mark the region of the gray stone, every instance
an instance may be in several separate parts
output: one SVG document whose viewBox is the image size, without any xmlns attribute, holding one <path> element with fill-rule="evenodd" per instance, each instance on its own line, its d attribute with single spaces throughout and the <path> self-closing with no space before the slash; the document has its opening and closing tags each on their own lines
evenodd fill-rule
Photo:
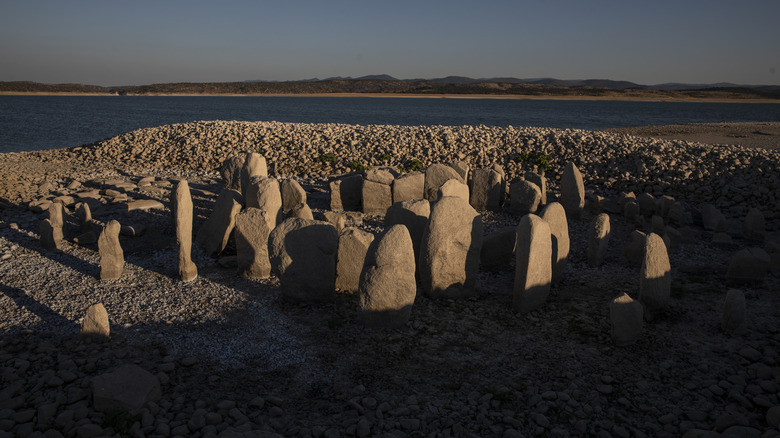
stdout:
<svg viewBox="0 0 780 438">
<path fill-rule="evenodd" d="M 658 215 L 653 215 L 651 219 L 651 232 L 661 235 L 665 234 L 665 226 L 664 221 L 662 217 Z"/>
<path fill-rule="evenodd" d="M 561 177 L 560 188 L 560 202 L 564 208 L 568 218 L 578 219 L 580 216 L 585 204 L 585 200 L 584 185 L 581 173 L 577 167 L 573 162 L 569 162 L 566 166 Z"/>
<path fill-rule="evenodd" d="M 362 209 L 364 214 L 369 215 L 384 215 L 388 207 L 392 206 L 392 190 L 390 185 L 378 182 L 367 180 L 363 180 L 362 195 Z"/>
<path fill-rule="evenodd" d="M 652 194 L 646 193 L 642 193 L 637 197 L 637 201 L 639 205 L 641 214 L 647 217 L 649 217 L 655 213 L 656 209 L 656 200 Z"/>
<path fill-rule="evenodd" d="M 725 231 L 726 225 L 726 218 L 717 207 L 711 204 L 706 204 L 701 206 L 701 214 L 703 226 L 706 230 L 719 232 L 721 231 Z"/>
<path fill-rule="evenodd" d="M 462 160 L 455 160 L 446 164 L 454 169 L 460 176 L 463 182 L 468 181 L 470 167 L 468 163 Z"/>
<path fill-rule="evenodd" d="M 423 235 L 419 263 L 421 284 L 426 294 L 433 298 L 463 298 L 473 295 L 477 279 L 482 241 L 482 217 L 463 199 L 455 197 L 443 197 L 431 206 L 431 213 Z"/>
<path fill-rule="evenodd" d="M 214 257 L 220 254 L 227 245 L 230 236 L 234 228 L 236 215 L 241 211 L 243 200 L 239 192 L 231 189 L 223 189 L 217 198 L 213 209 L 209 217 L 200 228 L 196 236 L 196 240 L 206 253 Z"/>
<path fill-rule="evenodd" d="M 516 227 L 505 227 L 486 235 L 483 239 L 483 243 L 480 257 L 481 271 L 496 271 L 509 266 L 514 252 L 516 233 Z"/>
<path fill-rule="evenodd" d="M 563 277 L 567 265 L 570 248 L 570 240 L 568 228 L 568 223 L 565 210 L 561 204 L 557 202 L 552 202 L 545 207 L 540 216 L 549 225 L 551 233 L 552 249 L 552 285 L 557 285 Z"/>
<path fill-rule="evenodd" d="M 743 228 L 743 236 L 746 240 L 757 243 L 764 243 L 766 236 L 766 232 L 764 215 L 756 208 L 752 208 L 746 216 Z"/>
<path fill-rule="evenodd" d="M 516 248 L 516 262 L 513 292 L 513 308 L 520 313 L 527 313 L 539 308 L 545 303 L 550 291 L 552 276 L 552 236 L 550 227 L 546 221 L 534 215 L 529 214 L 522 217 L 517 229 Z"/>
<path fill-rule="evenodd" d="M 362 209 L 362 195 L 363 179 L 360 174 L 348 174 L 332 181 L 329 184 L 331 198 L 330 201 L 330 210 L 335 211 L 342 211 L 347 210 L 354 211 Z"/>
<path fill-rule="evenodd" d="M 146 199 L 142 200 L 138 200 L 127 203 L 127 211 L 146 211 L 154 209 L 158 210 L 162 210 L 165 208 L 163 204 L 157 200 L 151 199 Z"/>
<path fill-rule="evenodd" d="M 235 221 L 236 263 L 239 271 L 244 277 L 253 279 L 266 278 L 270 275 L 271 268 L 268 251 L 268 243 L 270 231 L 268 227 L 267 213 L 257 208 L 249 207 L 237 214 Z"/>
<path fill-rule="evenodd" d="M 98 245 L 100 257 L 100 280 L 115 280 L 120 278 L 123 272 L 124 264 L 124 258 L 122 249 L 119 240 L 119 235 L 121 227 L 120 223 L 115 220 L 111 220 L 103 229 L 98 239 Z"/>
<path fill-rule="evenodd" d="M 601 213 L 592 220 L 589 227 L 588 240 L 589 238 L 588 251 L 588 264 L 592 267 L 597 267 L 602 265 L 608 248 L 611 233 L 610 220 L 609 215 L 605 213 Z"/>
<path fill-rule="evenodd" d="M 465 183 L 465 181 L 457 171 L 451 167 L 444 164 L 437 163 L 430 166 L 425 170 L 424 195 L 426 199 L 432 202 L 438 199 L 438 192 L 440 187 L 447 181 L 451 179 L 455 179 Z"/>
<path fill-rule="evenodd" d="M 412 240 L 415 256 L 415 261 L 419 261 L 420 250 L 422 239 L 430 214 L 430 205 L 429 201 L 422 199 L 415 199 L 395 203 L 388 209 L 385 218 L 385 227 L 389 227 L 393 225 L 400 224 L 406 226 L 410 234 Z"/>
<path fill-rule="evenodd" d="M 671 211 L 671 207 L 676 203 L 674 197 L 668 195 L 664 195 L 656 200 L 656 209 L 655 214 L 660 216 L 663 218 L 668 218 L 669 212 Z"/>
<path fill-rule="evenodd" d="M 425 179 L 425 174 L 419 171 L 415 171 L 399 176 L 393 181 L 392 190 L 393 203 L 397 203 L 410 200 L 424 199 Z"/>
<path fill-rule="evenodd" d="M 505 183 L 503 175 L 494 169 L 486 168 L 476 169 L 472 172 L 471 189 L 469 202 L 476 211 L 487 211 L 485 210 L 495 211 L 499 210 L 503 202 L 503 192 Z"/>
<path fill-rule="evenodd" d="M 634 230 L 631 235 L 631 241 L 624 249 L 624 255 L 629 265 L 633 267 L 641 267 L 645 253 L 645 242 L 648 235 L 638 230 Z"/>
<path fill-rule="evenodd" d="M 365 180 L 371 181 L 390 186 L 393 182 L 399 175 L 399 173 L 395 168 L 386 166 L 374 166 L 367 170 L 364 177 Z"/>
<path fill-rule="evenodd" d="M 641 216 L 641 211 L 638 203 L 634 201 L 626 202 L 623 208 L 623 213 L 626 220 L 630 222 L 636 222 L 637 218 Z"/>
<path fill-rule="evenodd" d="M 460 181 L 455 179 L 451 179 L 442 184 L 437 194 L 437 199 L 447 196 L 459 197 L 469 203 L 469 189 L 467 185 Z"/>
<path fill-rule="evenodd" d="M 335 285 L 336 289 L 345 292 L 358 292 L 360 276 L 365 260 L 368 249 L 374 239 L 374 234 L 352 227 L 344 229 L 339 235 Z"/>
<path fill-rule="evenodd" d="M 61 229 L 64 225 L 64 206 L 60 203 L 54 203 L 48 208 L 47 213 L 48 217 L 53 227 L 59 228 Z"/>
<path fill-rule="evenodd" d="M 611 335 L 613 340 L 618 347 L 630 345 L 634 343 L 640 336 L 643 324 L 643 305 L 638 301 L 634 301 L 628 294 L 624 293 L 622 295 L 614 299 L 610 304 Z"/>
<path fill-rule="evenodd" d="M 342 230 L 346 227 L 348 216 L 344 212 L 324 211 L 321 215 L 321 219 L 333 225 L 337 233 L 341 233 Z"/>
<path fill-rule="evenodd" d="M 547 190 L 546 177 L 542 174 L 537 173 L 532 171 L 527 171 L 524 176 L 524 179 L 536 185 L 540 190 L 540 205 L 547 205 Z"/>
<path fill-rule="evenodd" d="M 89 307 L 87 310 L 82 323 L 80 334 L 86 336 L 92 336 L 100 338 L 108 338 L 110 335 L 110 326 L 108 314 L 102 303 L 98 303 Z"/>
<path fill-rule="evenodd" d="M 223 161 L 219 171 L 225 188 L 235 190 L 241 192 L 241 171 L 246 157 L 236 156 L 232 156 Z"/>
<path fill-rule="evenodd" d="M 174 215 L 177 245 L 178 245 L 178 269 L 180 278 L 185 282 L 194 281 L 197 277 L 197 268 L 191 258 L 193 215 L 193 205 L 187 180 L 180 180 L 177 184 L 173 194 L 173 204 L 172 208 Z"/>
<path fill-rule="evenodd" d="M 368 250 L 360 277 L 359 286 L 359 295 L 362 321 L 366 326 L 381 327 L 402 327 L 408 321 L 416 294 L 415 265 L 412 241 L 407 228 L 402 225 L 393 225 L 376 238 Z"/>
<path fill-rule="evenodd" d="M 640 290 L 639 299 L 645 307 L 645 317 L 647 321 L 652 321 L 656 315 L 666 309 L 669 303 L 671 290 L 671 270 L 666 245 L 661 237 L 651 232 L 645 240 L 645 253 L 642 264 L 640 282 Z"/>
<path fill-rule="evenodd" d="M 274 178 L 264 177 L 252 177 L 249 181 L 249 185 L 246 191 L 247 195 L 245 199 L 246 206 L 257 208 L 266 212 L 266 218 L 269 230 L 273 230 L 279 222 L 284 219 L 281 193 L 278 181 Z"/>
<path fill-rule="evenodd" d="M 250 185 L 250 180 L 254 177 L 268 177 L 266 160 L 263 156 L 257 153 L 248 152 L 245 156 L 243 165 L 241 171 L 240 176 L 241 192 L 244 199 L 248 199 L 247 191 Z"/>
<path fill-rule="evenodd" d="M 313 221 L 297 218 L 288 218 L 271 232 L 269 238 L 269 253 L 272 269 L 278 273 L 283 298 L 293 301 L 311 303 L 318 303 L 332 300 L 335 295 L 336 258 L 338 245 L 338 235 L 335 228 L 327 222 Z"/>
<path fill-rule="evenodd" d="M 724 331 L 740 333 L 746 331 L 746 304 L 744 294 L 741 290 L 731 289 L 727 291 L 722 311 L 722 315 L 721 326 Z"/>
<path fill-rule="evenodd" d="M 62 245 L 63 234 L 62 227 L 56 227 L 52 224 L 51 219 L 48 218 L 41 221 L 39 227 L 41 246 L 46 249 L 61 249 Z"/>
<path fill-rule="evenodd" d="M 756 247 L 749 247 L 741 250 L 734 254 L 731 259 L 726 276 L 727 282 L 734 284 L 758 284 L 764 281 L 765 277 L 769 273 L 770 263 L 770 258 L 767 252 L 760 248 Z"/>
<path fill-rule="evenodd" d="M 285 213 L 301 203 L 306 204 L 307 200 L 307 196 L 306 192 L 300 184 L 296 180 L 288 178 L 281 180 L 280 187 L 282 202 L 282 209 Z"/>
<path fill-rule="evenodd" d="M 125 411 L 136 415 L 145 404 L 159 400 L 162 395 L 158 378 L 142 368 L 133 364 L 126 364 L 113 371 L 92 378 L 91 383 L 93 405 L 95 410 L 103 412 L 120 411 Z"/>
<path fill-rule="evenodd" d="M 668 212 L 667 219 L 670 225 L 676 226 L 680 227 L 688 224 L 686 212 L 683 206 L 680 202 L 674 202 L 670 207 Z"/>
<path fill-rule="evenodd" d="M 314 219 L 312 210 L 306 203 L 302 203 L 293 207 L 288 211 L 287 215 L 288 219 L 289 217 L 296 218 L 294 217 L 312 220 Z"/>
<path fill-rule="evenodd" d="M 519 180 L 510 184 L 510 212 L 515 215 L 520 216 L 536 212 L 538 208 L 541 197 L 540 189 L 532 182 L 523 180 Z"/>
<path fill-rule="evenodd" d="M 83 234 L 87 232 L 92 231 L 94 224 L 89 204 L 85 202 L 81 202 L 76 205 L 75 211 L 77 216 L 79 220 L 80 230 Z"/>
</svg>

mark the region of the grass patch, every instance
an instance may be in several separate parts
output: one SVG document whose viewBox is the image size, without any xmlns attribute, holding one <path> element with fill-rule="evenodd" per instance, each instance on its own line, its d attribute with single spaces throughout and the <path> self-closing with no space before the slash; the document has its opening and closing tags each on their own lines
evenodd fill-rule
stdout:
<svg viewBox="0 0 780 438">
<path fill-rule="evenodd" d="M 549 155 L 544 152 L 527 151 L 523 151 L 518 154 L 515 158 L 515 162 L 520 163 L 531 163 L 535 164 L 540 172 L 547 172 L 553 169 L 550 163 L 550 159 Z"/>
<path fill-rule="evenodd" d="M 363 171 L 368 169 L 369 167 L 363 164 L 359 161 L 358 160 L 354 160 L 348 164 L 347 167 L 354 171 Z"/>
<path fill-rule="evenodd" d="M 334 163 L 338 161 L 338 157 L 336 154 L 332 153 L 327 153 L 320 156 L 317 161 L 321 163 Z"/>
<path fill-rule="evenodd" d="M 407 161 L 404 165 L 404 170 L 408 171 L 408 172 L 421 170 L 425 168 L 425 166 L 423 162 L 419 160 L 415 159 L 412 159 Z"/>
</svg>

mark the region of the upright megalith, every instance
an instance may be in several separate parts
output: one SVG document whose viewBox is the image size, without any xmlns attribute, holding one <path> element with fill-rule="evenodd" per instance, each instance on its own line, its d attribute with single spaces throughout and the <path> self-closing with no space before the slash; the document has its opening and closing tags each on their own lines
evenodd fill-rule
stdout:
<svg viewBox="0 0 780 438">
<path fill-rule="evenodd" d="M 481 271 L 496 271 L 508 266 L 513 255 L 515 247 L 516 231 L 516 227 L 505 227 L 484 236 L 480 257 Z"/>
<path fill-rule="evenodd" d="M 219 172 L 225 187 L 225 188 L 235 190 L 241 192 L 241 171 L 246 157 L 236 156 L 231 156 L 224 160 L 220 168 Z"/>
<path fill-rule="evenodd" d="M 584 185 L 582 175 L 578 168 L 573 162 L 569 162 L 565 167 L 561 177 L 560 188 L 560 202 L 566 211 L 567 217 L 575 219 L 579 218 L 584 207 L 585 201 Z"/>
<path fill-rule="evenodd" d="M 482 217 L 465 200 L 455 197 L 445 197 L 432 204 L 430 216 L 423 234 L 419 262 L 421 284 L 426 294 L 433 298 L 463 298 L 473 295 L 477 279 L 482 241 Z"/>
<path fill-rule="evenodd" d="M 97 303 L 88 308 L 82 322 L 80 333 L 83 336 L 106 339 L 110 337 L 110 328 L 109 317 L 107 311 L 102 303 Z"/>
<path fill-rule="evenodd" d="M 236 261 L 239 272 L 245 277 L 254 279 L 267 278 L 270 274 L 271 268 L 268 251 L 268 243 L 270 231 L 268 227 L 267 212 L 253 207 L 248 207 L 236 215 L 235 220 Z"/>
<path fill-rule="evenodd" d="M 758 284 L 762 283 L 769 272 L 770 268 L 771 259 L 769 255 L 764 249 L 757 247 L 750 247 L 740 250 L 731 257 L 726 275 L 727 282 L 731 284 Z"/>
<path fill-rule="evenodd" d="M 236 215 L 242 210 L 243 199 L 238 191 L 230 189 L 223 189 L 218 196 L 211 214 L 201 227 L 196 236 L 196 242 L 204 249 L 206 253 L 212 256 L 217 256 L 224 250 L 235 225 L 235 221 Z"/>
<path fill-rule="evenodd" d="M 358 291 L 359 285 L 360 274 L 363 268 L 367 252 L 374 239 L 374 235 L 370 233 L 354 227 L 348 227 L 341 231 L 339 235 L 336 270 L 335 286 L 337 290 L 353 293 Z"/>
<path fill-rule="evenodd" d="M 283 298 L 294 302 L 320 303 L 332 300 L 335 295 L 335 282 L 338 235 L 335 228 L 327 222 L 309 220 L 290 217 L 277 226 L 269 235 L 269 254 L 272 270 L 278 273 Z"/>
<path fill-rule="evenodd" d="M 495 211 L 499 210 L 503 202 L 504 176 L 496 170 L 491 168 L 480 168 L 472 171 L 471 190 L 469 202 L 475 210 L 480 211 L 487 211 L 485 210 Z"/>
<path fill-rule="evenodd" d="M 120 278 L 123 272 L 124 264 L 124 258 L 122 249 L 119 240 L 119 235 L 121 228 L 120 222 L 112 219 L 103 229 L 98 239 L 98 244 L 100 259 L 100 280 L 115 280 Z"/>
<path fill-rule="evenodd" d="M 425 174 L 419 171 L 416 171 L 401 175 L 394 179 L 392 186 L 392 191 L 393 203 L 397 203 L 409 200 L 413 200 L 424 199 L 425 181 Z"/>
<path fill-rule="evenodd" d="M 671 290 L 671 270 L 666 246 L 661 236 L 650 232 L 645 240 L 645 250 L 641 270 L 639 299 L 645 307 L 645 319 L 650 322 L 661 312 L 667 308 L 669 303 Z"/>
<path fill-rule="evenodd" d="M 518 216 L 522 216 L 531 213 L 536 213 L 541 199 L 541 193 L 539 187 L 529 181 L 523 180 L 513 182 L 510 186 L 510 209 L 511 213 Z"/>
<path fill-rule="evenodd" d="M 545 303 L 550 291 L 552 276 L 552 236 L 550 227 L 546 221 L 537 216 L 530 214 L 523 216 L 517 229 L 516 248 L 516 264 L 513 291 L 513 308 L 521 313 L 527 313 L 539 308 Z"/>
<path fill-rule="evenodd" d="M 765 220 L 764 216 L 758 208 L 751 208 L 747 214 L 743 226 L 743 236 L 746 240 L 757 243 L 763 243 L 766 237 L 766 233 Z"/>
<path fill-rule="evenodd" d="M 387 209 L 392 203 L 392 178 L 389 185 L 382 181 L 377 181 L 364 178 L 361 194 L 362 198 L 362 209 L 364 214 L 369 215 L 384 215 Z"/>
<path fill-rule="evenodd" d="M 567 266 L 570 249 L 570 240 L 566 213 L 562 205 L 557 202 L 552 202 L 545 207 L 540 216 L 549 225 L 551 233 L 552 252 L 551 256 L 552 260 L 552 285 L 557 285 L 563 277 Z"/>
<path fill-rule="evenodd" d="M 743 291 L 735 289 L 731 289 L 727 291 L 722 310 L 721 327 L 724 332 L 739 333 L 746 331 L 746 303 Z"/>
<path fill-rule="evenodd" d="M 726 219 L 722 212 L 714 205 L 710 204 L 705 204 L 701 206 L 700 210 L 703 227 L 707 230 L 716 232 L 725 231 L 726 227 Z"/>
<path fill-rule="evenodd" d="M 631 234 L 631 241 L 624 249 L 624 255 L 629 265 L 633 267 L 641 267 L 644 258 L 646 246 L 646 241 L 647 235 L 639 230 L 634 230 Z"/>
<path fill-rule="evenodd" d="M 75 211 L 79 220 L 80 232 L 85 233 L 93 230 L 94 222 L 92 216 L 91 210 L 89 204 L 85 202 L 81 202 L 76 205 Z"/>
<path fill-rule="evenodd" d="M 240 175 L 241 191 L 242 196 L 247 200 L 247 191 L 249 187 L 251 178 L 254 177 L 268 177 L 266 159 L 261 154 L 249 152 L 245 156 L 243 166 L 242 166 Z"/>
<path fill-rule="evenodd" d="M 470 168 L 469 164 L 465 161 L 461 160 L 455 160 L 446 164 L 455 170 L 460 176 L 464 182 L 468 180 L 469 176 Z"/>
<path fill-rule="evenodd" d="M 638 301 L 633 300 L 628 294 L 624 293 L 610 302 L 609 311 L 610 309 L 611 335 L 613 340 L 618 347 L 630 345 L 636 342 L 642 332 L 644 310 L 642 304 Z"/>
<path fill-rule="evenodd" d="M 303 203 L 304 205 L 307 201 L 307 196 L 306 192 L 300 184 L 295 179 L 288 178 L 281 180 L 280 187 L 282 202 L 282 210 L 286 212 L 292 209 L 296 206 Z"/>
<path fill-rule="evenodd" d="M 61 249 L 63 237 L 63 228 L 64 224 L 63 209 L 63 204 L 55 202 L 50 205 L 47 211 L 48 217 L 40 222 L 40 237 L 42 247 L 46 249 Z"/>
<path fill-rule="evenodd" d="M 459 172 L 450 166 L 438 163 L 430 166 L 425 170 L 424 195 L 426 199 L 432 202 L 437 200 L 439 188 L 446 182 L 451 179 L 455 179 L 465 184 L 465 181 Z"/>
<path fill-rule="evenodd" d="M 601 213 L 592 220 L 589 227 L 588 236 L 588 264 L 592 267 L 597 267 L 602 265 L 608 248 L 610 237 L 610 220 L 609 215 L 605 213 Z"/>
<path fill-rule="evenodd" d="M 193 205 L 188 183 L 187 181 L 182 179 L 178 182 L 174 191 L 173 204 L 172 209 L 174 213 L 177 245 L 178 245 L 178 269 L 180 278 L 185 282 L 194 281 L 197 277 L 197 268 L 191 259 L 192 236 L 193 222 Z"/>
<path fill-rule="evenodd" d="M 279 183 L 277 179 L 267 177 L 257 176 L 251 178 L 247 190 L 245 200 L 246 206 L 257 208 L 266 212 L 266 218 L 269 230 L 273 230 L 279 222 L 284 219 L 282 208 L 283 204 Z"/>
<path fill-rule="evenodd" d="M 441 185 L 437 194 L 437 199 L 447 196 L 459 197 L 469 203 L 469 187 L 464 183 L 458 180 L 454 179 L 450 179 Z"/>
<path fill-rule="evenodd" d="M 539 188 L 540 192 L 540 205 L 547 205 L 547 186 L 546 177 L 544 176 L 544 172 L 539 173 L 531 171 L 527 171 L 524 176 L 525 180 L 530 182 L 534 184 Z"/>
<path fill-rule="evenodd" d="M 429 218 L 431 209 L 429 201 L 422 199 L 415 199 L 395 203 L 388 209 L 385 218 L 385 227 L 389 227 L 398 224 L 406 226 L 410 234 L 412 241 L 415 257 L 415 261 L 419 260 L 420 249 L 424 232 Z"/>
<path fill-rule="evenodd" d="M 362 207 L 362 197 L 363 177 L 359 174 L 351 173 L 333 180 L 329 182 L 330 196 L 330 210 L 335 211 L 343 211 L 347 210 L 352 211 L 360 210 Z"/>
<path fill-rule="evenodd" d="M 392 327 L 401 327 L 408 321 L 416 295 L 415 265 L 412 241 L 407 228 L 402 225 L 395 225 L 390 227 L 377 237 L 368 249 L 360 276 L 359 285 L 359 296 L 362 320 L 366 326 Z"/>
<path fill-rule="evenodd" d="M 648 217 L 652 216 L 656 210 L 656 201 L 655 197 L 651 194 L 647 193 L 642 193 L 637 196 L 637 202 L 640 208 L 640 212 L 643 216 Z"/>
</svg>

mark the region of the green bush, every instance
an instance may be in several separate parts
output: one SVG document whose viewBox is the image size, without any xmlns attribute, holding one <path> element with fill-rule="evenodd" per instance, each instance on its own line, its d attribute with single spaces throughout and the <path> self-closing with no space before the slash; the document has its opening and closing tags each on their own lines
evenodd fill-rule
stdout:
<svg viewBox="0 0 780 438">
<path fill-rule="evenodd" d="M 412 160 L 408 160 L 405 164 L 404 167 L 406 171 L 415 171 L 424 169 L 424 164 L 422 161 L 415 159 L 410 159 Z"/>
<path fill-rule="evenodd" d="M 388 161 L 392 159 L 392 155 L 391 155 L 387 153 L 381 155 L 377 158 L 381 161 Z"/>
<path fill-rule="evenodd" d="M 338 157 L 336 154 L 332 153 L 327 153 L 320 156 L 317 161 L 321 163 L 334 163 L 338 161 Z"/>
<path fill-rule="evenodd" d="M 518 154 L 515 158 L 516 163 L 522 163 L 531 162 L 535 164 L 540 172 L 547 172 L 552 170 L 552 166 L 549 160 L 550 159 L 549 155 L 544 152 L 533 152 L 523 151 Z"/>
<path fill-rule="evenodd" d="M 369 168 L 358 160 L 354 160 L 348 164 L 347 167 L 355 171 L 359 171 L 366 170 Z"/>
</svg>

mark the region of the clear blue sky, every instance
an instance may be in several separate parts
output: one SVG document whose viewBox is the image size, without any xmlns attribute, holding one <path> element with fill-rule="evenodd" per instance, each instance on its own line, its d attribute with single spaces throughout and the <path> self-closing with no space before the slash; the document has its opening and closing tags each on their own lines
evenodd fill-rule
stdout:
<svg viewBox="0 0 780 438">
<path fill-rule="evenodd" d="M 780 85 L 780 0 L 711 0 L 639 1 L 633 0 L 423 1 L 320 0 L 312 1 L 126 1 L 0 0 L 0 81 L 29 80 L 48 83 L 80 83 L 102 85 L 128 85 L 173 82 L 214 82 L 254 80 L 281 80 L 386 74 L 403 79 L 457 75 L 475 77 L 553 77 L 561 79 L 615 79 L 647 84 L 671 82 L 700 83 L 724 82 Z"/>
</svg>

